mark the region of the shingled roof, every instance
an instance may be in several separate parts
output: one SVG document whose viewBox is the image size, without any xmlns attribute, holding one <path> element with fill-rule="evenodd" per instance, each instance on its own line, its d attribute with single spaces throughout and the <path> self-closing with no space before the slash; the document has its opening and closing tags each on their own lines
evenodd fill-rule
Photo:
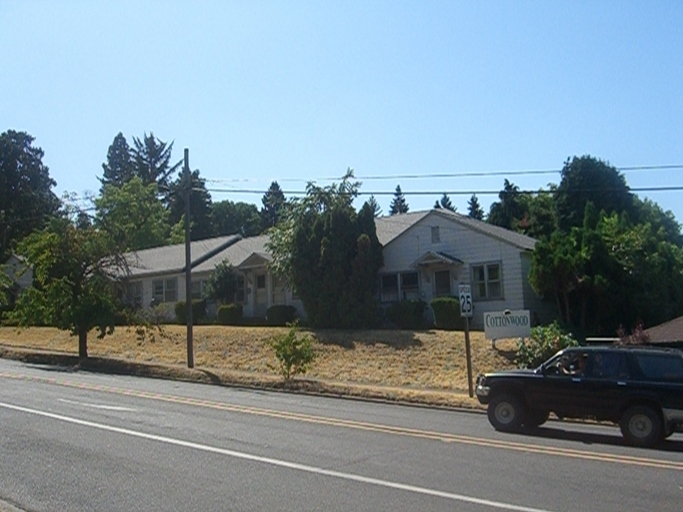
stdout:
<svg viewBox="0 0 683 512">
<path fill-rule="evenodd" d="M 659 325 L 649 328 L 644 331 L 649 337 L 651 343 L 664 343 L 683 342 L 683 316 L 682 316 Z"/>
<path fill-rule="evenodd" d="M 384 247 L 408 229 L 430 215 L 437 215 L 449 219 L 470 229 L 507 243 L 520 249 L 533 251 L 537 240 L 528 236 L 463 215 L 446 209 L 434 209 L 425 211 L 413 212 L 376 218 L 375 222 L 378 239 Z"/>
<path fill-rule="evenodd" d="M 131 277 L 140 277 L 152 275 L 178 273 L 184 272 L 185 266 L 185 249 L 184 244 L 175 244 L 128 253 L 126 256 Z M 241 239 L 241 235 L 230 235 L 220 237 L 191 242 L 192 269 L 196 267 Z"/>
</svg>

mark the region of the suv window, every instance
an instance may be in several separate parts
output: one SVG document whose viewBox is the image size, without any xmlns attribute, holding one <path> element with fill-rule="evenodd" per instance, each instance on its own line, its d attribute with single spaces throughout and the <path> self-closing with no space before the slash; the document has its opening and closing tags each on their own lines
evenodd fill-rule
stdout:
<svg viewBox="0 0 683 512">
<path fill-rule="evenodd" d="M 635 358 L 644 377 L 651 380 L 668 381 L 683 381 L 683 358 L 674 355 L 662 354 L 635 354 Z"/>
<path fill-rule="evenodd" d="M 608 352 L 594 354 L 593 362 L 591 372 L 591 377 L 605 379 L 624 379 L 628 377 L 628 371 L 626 359 L 624 353 Z"/>
</svg>

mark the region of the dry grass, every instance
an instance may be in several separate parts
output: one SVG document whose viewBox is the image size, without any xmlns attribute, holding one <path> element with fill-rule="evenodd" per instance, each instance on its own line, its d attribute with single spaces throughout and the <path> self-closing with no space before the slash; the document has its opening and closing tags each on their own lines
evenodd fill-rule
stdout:
<svg viewBox="0 0 683 512">
<path fill-rule="evenodd" d="M 324 330 L 308 332 L 315 340 L 316 360 L 303 381 L 294 386 L 316 391 L 451 405 L 475 406 L 476 402 L 467 396 L 468 389 L 464 333 L 440 331 L 349 331 Z M 195 326 L 193 330 L 195 368 L 212 382 L 278 386 L 281 380 L 272 368 L 277 363 L 269 343 L 272 337 L 286 332 L 287 328 L 263 327 Z M 145 363 L 174 370 L 179 378 L 187 378 L 188 374 L 178 374 L 187 362 L 185 326 L 170 325 L 141 341 L 132 328 L 120 327 L 110 336 L 98 340 L 93 332 L 88 339 L 89 356 L 95 359 L 114 359 L 132 363 Z M 0 327 L 0 342 L 7 358 L 8 351 L 46 351 L 77 355 L 77 340 L 67 332 L 49 328 L 32 328 L 24 330 L 8 327 Z M 511 340 L 498 341 L 495 351 L 480 332 L 471 332 L 473 375 L 490 370 L 513 367 L 512 359 L 515 342 Z"/>
</svg>

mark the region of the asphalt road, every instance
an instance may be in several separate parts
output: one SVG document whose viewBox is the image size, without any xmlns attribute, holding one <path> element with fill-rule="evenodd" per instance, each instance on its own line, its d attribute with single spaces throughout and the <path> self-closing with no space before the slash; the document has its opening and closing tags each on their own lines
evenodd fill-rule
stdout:
<svg viewBox="0 0 683 512">
<path fill-rule="evenodd" d="M 87 373 L 0 360 L 0 501 L 27 511 L 193 511 L 291 511 L 501 511 L 677 511 L 683 510 L 683 436 L 676 434 L 659 449 L 635 449 L 623 445 L 617 428 L 552 422 L 531 436 L 495 433 L 482 413 L 452 411 Z"/>
</svg>

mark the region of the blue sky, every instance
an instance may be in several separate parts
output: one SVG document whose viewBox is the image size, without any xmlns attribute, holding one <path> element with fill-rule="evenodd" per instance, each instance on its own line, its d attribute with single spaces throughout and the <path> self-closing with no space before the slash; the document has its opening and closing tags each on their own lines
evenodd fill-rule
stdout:
<svg viewBox="0 0 683 512">
<path fill-rule="evenodd" d="M 200 170 L 214 201 L 227 199 L 261 204 L 261 197 L 273 179 L 287 192 L 303 191 L 308 180 L 325 186 L 352 166 L 365 194 L 374 193 L 386 214 L 395 186 L 400 183 L 412 211 L 429 208 L 446 191 L 460 212 L 467 212 L 468 191 L 496 192 L 478 196 L 486 211 L 507 177 L 525 191 L 560 182 L 559 171 L 568 156 L 590 154 L 618 167 L 680 165 L 676 169 L 623 171 L 630 187 L 683 187 L 683 4 L 680 0 L 559 1 L 295 1 L 73 1 L 0 0 L 0 130 L 24 130 L 35 137 L 57 186 L 54 192 L 97 193 L 108 146 L 120 130 L 129 141 L 151 131 L 163 141 L 174 142 L 173 160 L 181 160 L 184 148 L 189 148 L 191 168 Z M 636 193 L 651 198 L 683 222 L 683 190 Z M 530 170 L 557 170 L 548 174 L 523 174 Z"/>
</svg>

